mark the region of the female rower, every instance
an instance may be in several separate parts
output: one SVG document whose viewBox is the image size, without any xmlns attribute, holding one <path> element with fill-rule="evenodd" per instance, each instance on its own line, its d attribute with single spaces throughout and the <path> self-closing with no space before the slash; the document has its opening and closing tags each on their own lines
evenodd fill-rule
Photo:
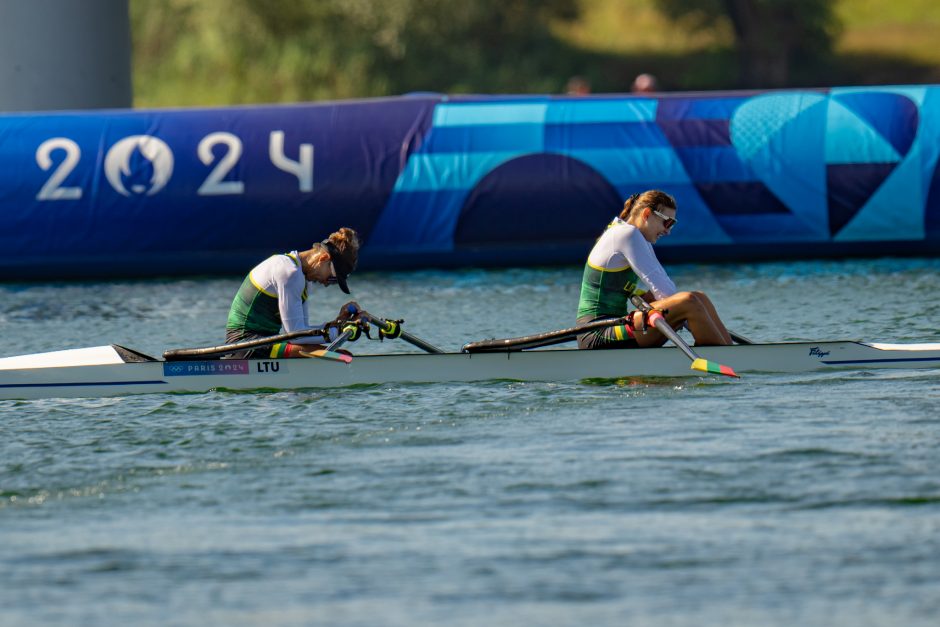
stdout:
<svg viewBox="0 0 940 627">
<path fill-rule="evenodd" d="M 658 190 L 651 190 L 628 197 L 620 215 L 610 223 L 591 251 L 584 269 L 578 312 L 578 324 L 626 316 L 630 295 L 638 294 L 655 309 L 666 310 L 666 321 L 675 329 L 687 324 L 697 345 L 731 345 L 732 340 L 710 299 L 702 292 L 679 292 L 656 257 L 651 245 L 670 232 L 676 223 L 677 206 L 673 196 Z M 635 331 L 628 325 L 618 325 L 580 335 L 578 339 L 579 348 L 595 349 L 661 346 L 668 339 L 653 327 Z M 650 289 L 646 292 L 640 289 L 639 281 Z"/>
<path fill-rule="evenodd" d="M 286 333 L 310 329 L 322 329 L 327 325 L 309 325 L 307 311 L 307 300 L 315 282 L 325 286 L 336 284 L 348 295 L 347 277 L 356 267 L 360 242 L 355 231 L 345 226 L 305 251 L 274 255 L 254 267 L 244 280 L 232 303 L 226 327 L 226 343 L 231 343 L 267 337 L 281 333 L 281 328 Z M 230 355 L 230 359 L 298 357 L 306 352 L 321 348 L 324 338 L 313 335 L 291 339 L 290 343 L 281 343 L 258 349 L 241 351 Z M 343 306 L 336 321 L 342 321 L 352 317 L 348 305 L 353 305 L 356 312 L 359 306 L 353 302 Z"/>
</svg>

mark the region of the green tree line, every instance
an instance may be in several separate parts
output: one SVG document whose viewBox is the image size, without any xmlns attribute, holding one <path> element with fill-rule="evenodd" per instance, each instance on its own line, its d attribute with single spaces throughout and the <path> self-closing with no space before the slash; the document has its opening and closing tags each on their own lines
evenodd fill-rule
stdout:
<svg viewBox="0 0 940 627">
<path fill-rule="evenodd" d="M 670 90 L 786 87 L 878 82 L 877 68 L 892 67 L 900 82 L 931 80 L 931 68 L 910 60 L 847 58 L 836 55 L 834 45 L 844 28 L 831 0 L 513 0 L 141 0 L 130 0 L 135 98 L 137 106 L 171 106 L 310 101 L 382 96 L 425 91 L 448 93 L 558 93 L 573 74 L 586 77 L 596 92 L 627 92 L 634 76 L 642 71 L 657 74 L 663 87 Z M 669 47 L 676 38 L 688 42 L 681 50 Z M 659 21 L 650 26 L 640 19 Z"/>
</svg>

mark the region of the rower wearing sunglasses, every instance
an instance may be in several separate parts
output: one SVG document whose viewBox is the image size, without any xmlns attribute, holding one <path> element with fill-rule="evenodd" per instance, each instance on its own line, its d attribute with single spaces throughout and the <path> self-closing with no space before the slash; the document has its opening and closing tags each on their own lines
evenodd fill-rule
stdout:
<svg viewBox="0 0 940 627">
<path fill-rule="evenodd" d="M 325 286 L 337 284 L 344 293 L 350 294 L 346 278 L 356 267 L 359 248 L 358 236 L 354 230 L 343 227 L 306 251 L 273 255 L 253 268 L 244 280 L 232 303 L 226 327 L 226 342 L 230 344 L 241 341 L 259 339 L 279 334 L 312 329 L 323 329 L 326 325 L 310 325 L 308 321 L 307 302 L 315 282 Z M 306 352 L 321 348 L 325 338 L 314 336 L 293 338 L 290 343 L 285 342 L 262 348 L 232 353 L 228 359 L 300 357 Z M 354 302 L 343 305 L 336 323 L 348 319 L 359 307 Z M 336 328 L 330 328 L 330 338 L 336 339 Z"/>
<path fill-rule="evenodd" d="M 702 292 L 679 292 L 655 255 L 653 244 L 670 233 L 677 223 L 675 198 L 657 189 L 628 197 L 621 214 L 610 223 L 591 251 L 584 269 L 578 312 L 578 324 L 625 316 L 631 295 L 638 294 L 655 309 L 668 311 L 665 319 L 675 330 L 686 325 L 695 339 L 695 345 L 731 345 L 732 340 L 710 299 Z M 668 339 L 655 328 L 649 327 L 642 333 L 624 324 L 582 334 L 578 339 L 579 348 L 596 349 L 661 346 Z M 639 288 L 642 283 L 649 291 Z"/>
</svg>

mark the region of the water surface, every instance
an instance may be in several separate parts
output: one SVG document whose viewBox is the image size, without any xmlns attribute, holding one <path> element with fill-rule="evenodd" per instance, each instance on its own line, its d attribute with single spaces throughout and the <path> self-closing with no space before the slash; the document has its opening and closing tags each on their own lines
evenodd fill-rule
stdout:
<svg viewBox="0 0 940 627">
<path fill-rule="evenodd" d="M 7 625 L 853 625 L 934 625 L 940 605 L 940 371 L 882 371 L 750 376 L 738 381 L 714 378 L 638 379 L 621 381 L 370 386 L 285 392 L 152 395 L 110 399 L 0 401 L 0 623 Z M 940 259 L 670 267 L 678 285 L 708 291 L 731 328 L 754 339 L 860 339 L 894 342 L 940 342 Z M 114 342 L 157 355 L 166 348 L 220 344 L 227 309 L 240 277 L 106 283 L 0 285 L 0 356 Z M 454 350 L 467 341 L 550 330 L 573 324 L 580 270 L 572 268 L 365 274 L 350 280 L 358 302 L 377 315 L 406 319 L 405 329 L 439 346 Z M 316 292 L 313 311 L 332 319 L 344 299 L 335 288 Z M 350 347 L 357 352 L 413 351 L 408 345 L 360 341 Z"/>
</svg>

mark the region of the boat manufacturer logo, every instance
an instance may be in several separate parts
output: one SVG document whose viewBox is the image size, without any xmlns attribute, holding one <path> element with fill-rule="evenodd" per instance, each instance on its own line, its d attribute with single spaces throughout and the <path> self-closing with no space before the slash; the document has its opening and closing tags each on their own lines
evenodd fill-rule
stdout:
<svg viewBox="0 0 940 627">
<path fill-rule="evenodd" d="M 211 375 L 244 375 L 249 374 L 249 364 L 247 360 L 221 360 L 219 361 L 199 361 L 165 362 L 163 368 L 165 376 L 188 376 Z"/>
<path fill-rule="evenodd" d="M 809 352 L 809 356 L 812 356 L 821 358 L 829 355 L 831 351 L 824 351 L 819 348 L 814 346 L 810 348 Z"/>
</svg>

